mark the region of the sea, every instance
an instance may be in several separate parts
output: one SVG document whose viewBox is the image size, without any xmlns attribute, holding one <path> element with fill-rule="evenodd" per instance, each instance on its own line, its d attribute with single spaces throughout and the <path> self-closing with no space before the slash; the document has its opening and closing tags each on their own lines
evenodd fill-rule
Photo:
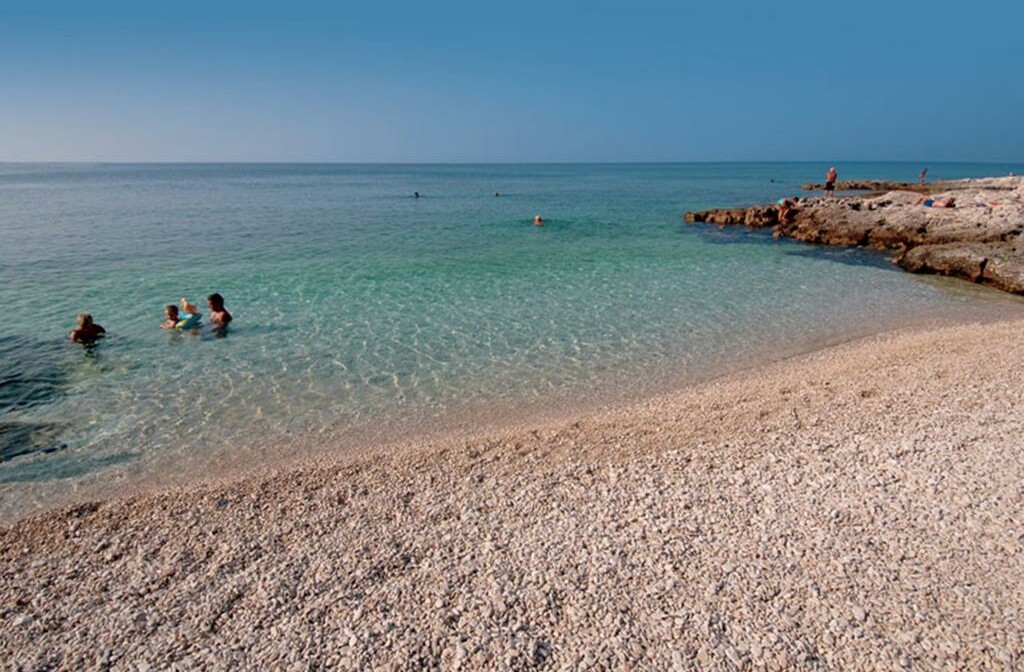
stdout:
<svg viewBox="0 0 1024 672">
<path fill-rule="evenodd" d="M 901 272 L 882 254 L 860 249 L 823 248 L 772 238 L 770 232 L 683 223 L 686 210 L 754 204 L 802 194 L 802 183 L 822 181 L 827 163 L 750 163 L 467 165 L 237 164 L 0 164 L 0 522 L 90 498 L 214 477 L 230 477 L 309 456 L 368 449 L 415 437 L 488 428 L 610 407 L 762 363 L 897 327 L 1024 314 L 1024 299 L 964 282 Z M 159 329 L 165 305 L 187 298 L 206 312 L 206 295 L 219 291 L 235 319 L 225 338 L 206 328 L 186 333 Z M 846 163 L 837 165 L 840 178 L 917 179 L 921 163 Z M 928 164 L 930 180 L 1024 173 L 1024 164 Z M 82 311 L 106 328 L 107 337 L 91 348 L 67 342 L 67 334 Z"/>
</svg>

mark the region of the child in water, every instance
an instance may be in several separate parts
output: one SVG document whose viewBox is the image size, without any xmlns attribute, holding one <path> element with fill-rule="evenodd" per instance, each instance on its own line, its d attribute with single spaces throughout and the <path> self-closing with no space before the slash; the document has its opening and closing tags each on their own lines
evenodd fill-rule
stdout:
<svg viewBox="0 0 1024 672">
<path fill-rule="evenodd" d="M 175 329 L 179 320 L 179 311 L 177 306 L 173 304 L 168 304 L 165 308 L 165 312 L 166 320 L 160 324 L 160 329 Z"/>
<path fill-rule="evenodd" d="M 170 304 L 165 307 L 165 315 L 167 319 L 160 326 L 161 329 L 188 329 L 200 326 L 201 315 L 195 305 L 188 302 L 186 298 L 182 298 L 180 303 L 181 309 L 185 314 L 185 317 L 181 318 L 178 306 Z"/>
</svg>

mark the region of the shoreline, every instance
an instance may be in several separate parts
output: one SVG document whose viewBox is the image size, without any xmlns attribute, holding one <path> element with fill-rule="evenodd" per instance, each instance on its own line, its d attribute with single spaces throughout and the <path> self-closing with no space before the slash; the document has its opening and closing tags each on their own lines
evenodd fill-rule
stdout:
<svg viewBox="0 0 1024 672">
<path fill-rule="evenodd" d="M 35 509 L 6 506 L 0 520 L 0 530 L 24 520 L 74 508 L 133 497 L 151 497 L 182 490 L 228 487 L 247 481 L 306 468 L 311 464 L 327 465 L 354 462 L 374 456 L 408 452 L 418 446 L 481 440 L 497 435 L 528 432 L 538 427 L 572 423 L 581 417 L 597 417 L 615 412 L 624 412 L 655 399 L 677 394 L 724 379 L 749 374 L 836 347 L 882 337 L 919 332 L 972 323 L 997 323 L 1022 317 L 1024 313 L 1007 306 L 982 314 L 922 318 L 793 343 L 774 344 L 720 368 L 687 375 L 679 371 L 639 388 L 626 387 L 628 374 L 622 374 L 601 386 L 611 389 L 579 397 L 565 393 L 534 400 L 470 406 L 433 418 L 414 420 L 410 424 L 370 430 L 367 426 L 325 429 L 296 436 L 286 441 L 240 446 L 228 457 L 218 452 L 204 455 L 184 468 L 175 470 L 175 456 L 160 458 L 162 462 L 144 467 L 145 476 L 118 472 L 99 472 L 87 480 L 73 483 L 74 494 L 52 494 L 58 503 Z M 51 483 L 51 491 L 69 486 L 60 480 Z"/>
<path fill-rule="evenodd" d="M 771 227 L 773 235 L 819 245 L 861 247 L 885 251 L 893 255 L 893 263 L 910 272 L 945 275 L 993 287 L 1014 294 L 1024 294 L 1024 177 L 1005 177 L 978 178 L 919 184 L 873 181 L 839 182 L 837 188 L 870 190 L 868 194 L 810 198 L 782 215 L 777 204 L 686 212 L 683 218 L 686 223 L 712 223 L 720 226 L 743 225 L 752 228 Z M 803 190 L 816 190 L 823 185 L 805 183 Z M 923 205 L 919 201 L 929 196 L 935 196 Z M 947 201 L 956 205 L 942 206 Z"/>
<path fill-rule="evenodd" d="M 894 667 L 905 660 L 928 664 L 1007 665 L 1024 655 L 1015 621 L 994 622 L 1001 611 L 1023 603 L 1024 562 L 1011 520 L 1020 519 L 1022 461 L 1011 439 L 1024 425 L 1018 394 L 1024 371 L 1020 320 L 907 329 L 873 335 L 731 373 L 604 412 L 516 429 L 429 441 L 403 450 L 309 459 L 304 464 L 235 480 L 84 504 L 0 526 L 0 585 L 7 598 L 0 616 L 0 641 L 21 665 L 58 657 L 63 666 L 173 660 L 218 666 L 229 662 L 233 647 L 244 666 L 285 664 L 316 635 L 339 667 L 351 669 L 417 657 L 445 666 L 493 667 L 551 662 L 567 668 L 631 662 L 668 670 L 728 663 L 779 669 L 821 661 L 847 669 Z"/>
</svg>

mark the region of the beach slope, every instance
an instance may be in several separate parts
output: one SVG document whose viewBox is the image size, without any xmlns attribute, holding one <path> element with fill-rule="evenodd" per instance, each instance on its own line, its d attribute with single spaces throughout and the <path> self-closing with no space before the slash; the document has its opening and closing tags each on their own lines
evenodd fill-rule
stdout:
<svg viewBox="0 0 1024 672">
<path fill-rule="evenodd" d="M 1009 669 L 1022 664 L 1024 472 L 1021 445 L 1024 434 L 1024 321 L 917 330 L 875 337 L 719 379 L 613 412 L 478 438 L 446 441 L 295 469 L 232 483 L 86 505 L 15 523 L 0 531 L 0 646 L 11 668 L 350 669 L 978 669 Z"/>
</svg>

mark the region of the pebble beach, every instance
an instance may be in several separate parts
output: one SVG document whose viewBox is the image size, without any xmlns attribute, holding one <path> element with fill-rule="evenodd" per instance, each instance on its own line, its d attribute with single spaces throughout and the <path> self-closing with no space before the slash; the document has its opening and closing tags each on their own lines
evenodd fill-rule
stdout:
<svg viewBox="0 0 1024 672">
<path fill-rule="evenodd" d="M 1022 664 L 1024 471 L 1022 467 L 1024 320 L 911 329 L 875 336 L 720 378 L 610 411 L 478 436 L 458 435 L 400 449 L 329 458 L 237 480 L 88 503 L 15 522 L 0 529 L 0 646 L 3 669 L 161 669 L 782 670 L 1015 669 Z"/>
</svg>

